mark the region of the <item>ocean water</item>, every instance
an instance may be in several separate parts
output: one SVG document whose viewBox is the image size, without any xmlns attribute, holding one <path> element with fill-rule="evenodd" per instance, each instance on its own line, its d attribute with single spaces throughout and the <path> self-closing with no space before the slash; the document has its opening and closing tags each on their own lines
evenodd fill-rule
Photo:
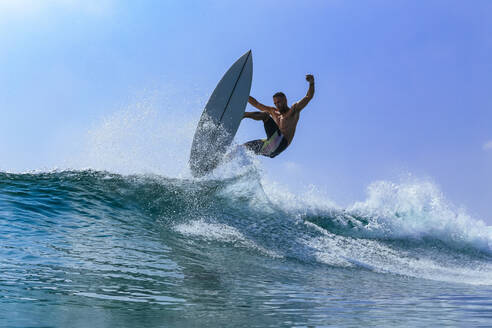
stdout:
<svg viewBox="0 0 492 328">
<path fill-rule="evenodd" d="M 123 175 L 91 170 L 38 172 L 32 173 L 0 173 L 0 327 L 170 327 L 389 326 L 416 326 L 492 327 L 492 229 L 481 222 L 448 208 L 433 185 L 377 183 L 372 186 L 367 201 L 344 208 L 338 208 L 314 197 L 300 197 L 263 186 L 260 176 L 254 168 L 232 177 L 210 177 L 198 180 L 188 178 L 167 178 L 157 175 Z"/>
<path fill-rule="evenodd" d="M 492 327 L 492 227 L 450 204 L 434 184 L 426 181 L 389 182 L 379 181 L 369 185 L 366 200 L 342 207 L 315 190 L 295 193 L 266 178 L 261 166 L 254 158 L 240 150 L 232 153 L 228 162 L 206 177 L 193 180 L 187 168 L 187 159 L 196 122 L 191 117 L 183 117 L 183 108 L 156 110 L 145 102 L 117 112 L 93 127 L 85 139 L 84 150 L 57 165 L 62 168 L 28 171 L 0 170 L 0 327 L 308 327 L 321 326 L 346 327 Z M 193 103 L 189 107 L 202 108 L 202 104 Z"/>
</svg>

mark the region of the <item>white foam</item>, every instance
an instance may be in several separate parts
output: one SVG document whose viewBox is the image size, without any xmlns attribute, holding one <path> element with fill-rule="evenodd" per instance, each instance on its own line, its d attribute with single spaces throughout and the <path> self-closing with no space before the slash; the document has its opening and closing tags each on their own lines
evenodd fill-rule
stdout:
<svg viewBox="0 0 492 328">
<path fill-rule="evenodd" d="M 262 184 L 265 192 L 264 196 L 275 206 L 289 214 L 301 218 L 305 216 L 321 216 L 334 221 L 342 225 L 352 218 L 358 218 L 367 220 L 368 224 L 363 224 L 358 220 L 351 220 L 352 223 L 361 223 L 357 225 L 357 235 L 373 238 L 388 238 L 397 239 L 402 238 L 419 239 L 426 237 L 438 239 L 451 245 L 460 247 L 468 246 L 492 253 L 492 227 L 486 225 L 483 221 L 475 219 L 468 215 L 464 209 L 453 206 L 434 183 L 424 180 L 405 181 L 398 183 L 387 181 L 380 181 L 372 183 L 368 188 L 368 198 L 361 202 L 357 202 L 344 209 L 334 203 L 327 195 L 322 193 L 315 187 L 311 186 L 304 190 L 294 193 L 286 187 L 263 177 Z"/>
<path fill-rule="evenodd" d="M 367 234 L 372 237 L 407 238 L 415 238 L 430 237 L 461 246 L 469 245 L 488 252 L 492 252 L 492 227 L 486 225 L 483 221 L 473 219 L 462 208 L 456 208 L 447 201 L 436 185 L 428 181 L 412 181 L 398 184 L 386 181 L 379 181 L 370 185 L 368 189 L 368 197 L 365 201 L 355 203 L 346 210 L 356 213 L 369 219 L 369 223 L 366 227 Z"/>
<path fill-rule="evenodd" d="M 322 235 L 314 238 L 307 238 L 300 241 L 311 249 L 316 249 L 315 257 L 318 261 L 329 265 L 345 267 L 362 267 L 375 272 L 398 274 L 418 278 L 458 283 L 465 283 L 479 285 L 492 285 L 492 264 L 478 261 L 458 261 L 454 258 L 449 260 L 437 251 L 433 254 L 435 258 L 426 254 L 417 254 L 395 249 L 376 240 L 346 237 L 322 231 Z M 322 229 L 311 223 L 305 222 L 310 229 L 320 230 Z"/>
<path fill-rule="evenodd" d="M 369 186 L 367 199 L 362 202 L 356 202 L 345 210 L 339 207 L 325 195 L 314 188 L 294 193 L 279 184 L 263 179 L 265 195 L 273 206 L 297 218 L 308 230 L 298 230 L 297 243 L 306 245 L 295 250 L 300 258 L 309 257 L 314 248 L 316 261 L 330 265 L 345 267 L 362 267 L 376 272 L 397 274 L 434 280 L 482 285 L 492 285 L 492 264 L 451 250 L 430 249 L 423 245 L 425 253 L 384 243 L 379 239 L 400 240 L 418 240 L 424 237 L 443 241 L 449 246 L 480 250 L 491 253 L 492 240 L 491 228 L 482 221 L 473 219 L 462 208 L 456 208 L 446 200 L 443 194 L 435 184 L 429 181 L 416 180 L 397 183 L 386 181 L 375 182 Z M 360 223 L 352 228 L 347 226 L 346 235 L 335 234 L 302 218 L 316 215 L 341 225 L 351 218 Z M 362 224 L 362 218 L 367 220 L 367 224 Z M 350 229 L 354 229 L 352 238 Z"/>
<path fill-rule="evenodd" d="M 263 248 L 247 238 L 237 229 L 224 224 L 214 223 L 208 223 L 202 219 L 180 224 L 174 226 L 174 230 L 182 234 L 196 237 L 200 237 L 204 240 L 209 240 L 232 243 L 237 247 L 244 247 L 257 250 L 271 257 L 281 258 L 281 256 L 270 250 Z"/>
</svg>

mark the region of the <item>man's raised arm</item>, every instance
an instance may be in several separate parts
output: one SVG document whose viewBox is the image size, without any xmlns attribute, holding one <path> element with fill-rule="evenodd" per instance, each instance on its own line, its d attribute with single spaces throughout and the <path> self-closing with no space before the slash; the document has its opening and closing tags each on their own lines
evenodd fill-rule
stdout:
<svg viewBox="0 0 492 328">
<path fill-rule="evenodd" d="M 260 103 L 254 98 L 250 96 L 249 96 L 248 100 L 249 104 L 250 104 L 254 107 L 262 111 L 269 113 L 273 110 L 275 109 L 264 105 Z"/>
<path fill-rule="evenodd" d="M 305 97 L 300 100 L 296 105 L 296 111 L 301 111 L 310 101 L 313 98 L 314 94 L 314 79 L 313 75 L 309 74 L 307 76 L 306 74 L 306 79 L 309 83 L 309 88 L 307 93 Z"/>
</svg>

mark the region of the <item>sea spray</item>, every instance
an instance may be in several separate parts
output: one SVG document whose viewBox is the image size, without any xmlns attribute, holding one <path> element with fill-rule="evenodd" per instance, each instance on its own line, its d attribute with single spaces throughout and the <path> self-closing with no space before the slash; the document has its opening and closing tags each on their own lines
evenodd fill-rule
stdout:
<svg viewBox="0 0 492 328">
<path fill-rule="evenodd" d="M 483 221 L 473 219 L 461 208 L 456 208 L 446 200 L 443 194 L 436 185 L 428 181 L 416 181 L 396 183 L 386 181 L 373 182 L 368 188 L 368 198 L 363 202 L 358 202 L 346 209 L 351 213 L 367 218 L 366 230 L 369 236 L 381 238 L 413 238 L 420 239 L 426 237 L 434 238 L 457 247 L 463 247 L 470 246 L 487 252 L 492 253 L 492 227 L 488 227 Z"/>
</svg>

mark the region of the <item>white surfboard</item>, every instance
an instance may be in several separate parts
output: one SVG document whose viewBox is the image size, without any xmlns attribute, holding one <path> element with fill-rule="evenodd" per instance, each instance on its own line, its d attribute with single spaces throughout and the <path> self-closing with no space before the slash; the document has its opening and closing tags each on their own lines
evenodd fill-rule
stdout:
<svg viewBox="0 0 492 328">
<path fill-rule="evenodd" d="M 206 105 L 196 129 L 191 149 L 189 163 L 192 174 L 196 177 L 203 176 L 216 168 L 234 137 L 239 126 L 245 110 L 252 83 L 252 54 L 250 50 L 237 60 L 224 75 L 216 87 Z"/>
</svg>

